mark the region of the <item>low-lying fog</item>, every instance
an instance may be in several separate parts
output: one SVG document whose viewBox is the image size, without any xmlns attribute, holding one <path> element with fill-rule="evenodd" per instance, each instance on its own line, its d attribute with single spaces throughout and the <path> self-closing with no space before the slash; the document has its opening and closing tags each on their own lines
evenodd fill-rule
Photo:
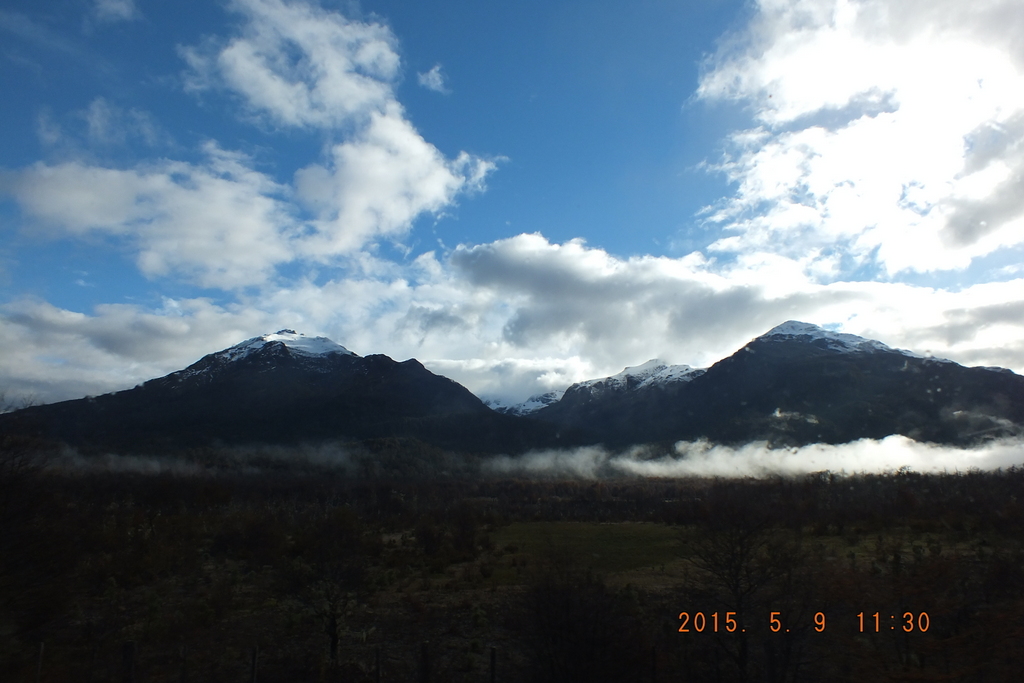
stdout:
<svg viewBox="0 0 1024 683">
<path fill-rule="evenodd" d="M 815 444 L 797 448 L 771 449 L 762 441 L 736 447 L 717 445 L 704 441 L 677 443 L 673 453 L 657 454 L 644 447 L 635 447 L 623 452 L 611 452 L 599 447 L 537 452 L 514 458 L 498 457 L 486 462 L 483 470 L 511 474 L 528 474 L 593 478 L 601 476 L 682 477 L 686 476 L 759 477 L 774 475 L 792 475 L 822 471 L 858 473 L 891 471 L 906 467 L 919 472 L 966 471 L 972 469 L 991 470 L 1024 464 L 1024 440 L 1019 438 L 993 441 L 977 448 L 968 449 L 920 443 L 900 435 L 892 435 L 881 440 L 865 439 L 841 445 Z"/>
<path fill-rule="evenodd" d="M 304 469 L 329 470 L 357 477 L 381 477 L 424 478 L 474 475 L 583 478 L 628 477 L 762 477 L 826 471 L 849 474 L 893 471 L 904 467 L 921 473 L 987 470 L 1024 465 L 1024 438 L 996 440 L 975 448 L 961 448 L 922 443 L 897 435 L 880 440 L 865 439 L 841 445 L 815 444 L 797 448 L 771 449 L 762 441 L 737 447 L 717 445 L 705 441 L 680 442 L 668 453 L 642 445 L 622 451 L 610 451 L 599 446 L 531 452 L 520 456 L 498 456 L 475 460 L 439 451 L 428 457 L 392 453 L 385 457 L 343 444 L 330 443 L 295 447 L 268 446 L 232 447 L 206 453 L 203 458 L 136 455 L 83 456 L 71 450 L 50 458 L 48 468 L 65 471 L 103 471 L 192 476 L 225 471 L 253 475 Z"/>
</svg>

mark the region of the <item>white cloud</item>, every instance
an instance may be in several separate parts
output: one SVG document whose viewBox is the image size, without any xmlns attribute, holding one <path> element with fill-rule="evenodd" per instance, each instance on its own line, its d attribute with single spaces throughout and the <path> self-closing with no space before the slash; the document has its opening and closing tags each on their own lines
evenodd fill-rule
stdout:
<svg viewBox="0 0 1024 683">
<path fill-rule="evenodd" d="M 417 76 L 419 85 L 429 90 L 444 94 L 450 94 L 451 90 L 448 88 L 446 76 L 442 73 L 440 64 L 436 64 L 427 72 L 418 73 Z"/>
<path fill-rule="evenodd" d="M 957 269 L 1006 245 L 1024 244 L 1024 51 L 1018 39 L 1024 23 L 1019 3 L 762 1 L 750 29 L 726 42 L 702 76 L 700 97 L 750 105 L 756 126 L 732 135 L 730 153 L 719 166 L 738 186 L 735 195 L 708 210 L 707 219 L 733 231 L 706 251 L 734 256 L 719 263 L 698 251 L 681 258 L 643 256 L 620 258 L 575 239 L 561 244 L 528 233 L 399 264 L 375 257 L 366 247 L 379 239 L 399 239 L 423 213 L 441 215 L 463 194 L 480 189 L 496 162 L 463 153 L 449 159 L 419 134 L 394 96 L 400 65 L 395 38 L 385 25 L 354 21 L 310 3 L 277 0 L 237 0 L 231 6 L 242 17 L 238 33 L 180 51 L 189 64 L 189 88 L 230 92 L 261 124 L 308 131 L 326 139 L 323 158 L 300 169 L 290 183 L 256 170 L 250 158 L 210 143 L 199 163 L 159 160 L 129 168 L 109 168 L 73 159 L 2 173 L 0 188 L 17 199 L 29 229 L 76 237 L 96 234 L 134 247 L 139 268 L 149 277 L 175 276 L 234 292 L 237 304 L 221 308 L 199 299 L 170 301 L 160 310 L 110 305 L 81 314 L 36 301 L 20 301 L 0 309 L 0 381 L 28 392 L 59 398 L 120 388 L 165 372 L 249 336 L 288 326 L 331 337 L 358 352 L 416 358 L 482 394 L 515 400 L 580 379 L 606 375 L 654 357 L 694 365 L 711 364 L 784 319 L 802 319 L 969 364 L 1005 366 L 1024 373 L 1024 279 L 978 284 L 955 291 L 891 282 L 854 282 L 857 266 L 878 264 L 894 278 L 909 270 Z M 98 97 L 83 114 L 93 146 L 119 144 L 133 115 Z M 298 262 L 329 274 L 284 280 L 279 265 Z M 67 136 L 46 116 L 39 117 L 39 135 L 55 145 Z M 1020 277 L 1015 266 L 1004 266 L 1001 278 Z"/>
<path fill-rule="evenodd" d="M 976 285 L 954 292 L 896 283 L 836 281 L 822 286 L 799 276 L 799 264 L 778 258 L 759 263 L 750 260 L 731 270 L 717 270 L 697 252 L 680 259 L 647 256 L 621 259 L 576 240 L 559 246 L 538 235 L 524 235 L 454 251 L 450 262 L 472 285 L 494 294 L 507 309 L 501 339 L 512 348 L 537 350 L 539 356 L 580 357 L 603 375 L 655 357 L 698 366 L 714 362 L 786 318 L 839 324 L 843 330 L 923 353 L 931 353 L 971 364 L 1001 365 L 1024 371 L 1024 325 L 1019 302 L 1024 301 L 1024 279 Z"/>
<path fill-rule="evenodd" d="M 0 345 L 0 382 L 35 394 L 65 398 L 119 388 L 177 369 L 201 356 L 252 336 L 285 327 L 328 336 L 360 354 L 384 353 L 396 359 L 418 358 L 432 371 L 453 378 L 484 397 L 515 401 L 583 379 L 609 375 L 654 357 L 704 367 L 732 353 L 753 338 L 788 318 L 835 325 L 842 331 L 879 339 L 891 346 L 952 359 L 967 365 L 996 365 L 1024 371 L 1024 279 L 976 285 L 954 292 L 899 283 L 835 282 L 823 285 L 803 281 L 759 282 L 757 276 L 725 277 L 698 253 L 678 259 L 650 256 L 621 259 L 578 241 L 555 245 L 539 235 L 521 235 L 487 244 L 457 249 L 446 259 L 429 252 L 404 265 L 361 254 L 338 278 L 319 283 L 306 279 L 277 283 L 250 294 L 238 293 L 236 305 L 220 308 L 202 300 L 167 301 L 158 311 L 126 306 L 101 307 L 86 315 L 35 302 L 19 302 L 0 310 L 0 325 L 7 335 Z M 119 345 L 116 340 L 124 334 L 132 341 Z"/>
<path fill-rule="evenodd" d="M 319 235 L 305 243 L 304 250 L 313 256 L 350 252 L 378 236 L 392 236 L 404 233 L 418 215 L 429 212 L 437 214 L 452 203 L 459 192 L 482 189 L 485 176 L 495 168 L 495 163 L 463 153 L 450 162 L 432 145 L 426 142 L 395 106 L 382 113 L 372 114 L 366 127 L 353 139 L 333 147 L 327 165 L 314 164 L 296 172 L 295 183 L 299 198 L 320 214 L 315 224 Z"/>
<path fill-rule="evenodd" d="M 95 15 L 99 20 L 110 22 L 131 20 L 137 18 L 138 14 L 133 0 L 96 0 L 94 8 Z"/>
<path fill-rule="evenodd" d="M 0 306 L 0 384 L 9 396 L 33 396 L 44 402 L 76 398 L 129 388 L 140 382 L 183 368 L 206 354 L 246 339 L 251 329 L 269 329 L 271 323 L 264 312 L 241 307 L 221 308 L 204 299 L 166 301 L 161 309 L 148 311 L 138 306 L 115 304 L 98 305 L 91 315 L 62 309 L 38 300 L 20 300 Z"/>
<path fill-rule="evenodd" d="M 496 163 L 464 152 L 449 160 L 414 129 L 394 95 L 392 83 L 400 67 L 394 38 L 385 25 L 358 22 L 308 3 L 277 0 L 238 0 L 231 6 L 245 17 L 240 34 L 222 44 L 211 39 L 205 49 L 181 48 L 192 68 L 191 83 L 194 88 L 223 87 L 241 96 L 248 109 L 282 125 L 321 129 L 342 141 L 327 147 L 325 160 L 298 170 L 291 187 L 255 170 L 249 158 L 208 142 L 205 162 L 195 164 L 164 160 L 123 170 L 75 160 L 51 165 L 41 163 L 5 175 L 3 186 L 22 206 L 23 214 L 55 235 L 81 236 L 90 231 L 122 236 L 138 249 L 137 265 L 148 278 L 175 275 L 205 287 L 228 289 L 271 283 L 279 266 L 298 260 L 329 262 L 351 257 L 380 238 L 400 239 L 423 213 L 442 214 L 461 194 L 480 191 Z M 80 115 L 87 125 L 86 138 L 93 149 L 140 140 L 152 145 L 162 137 L 149 115 L 134 109 L 126 111 L 99 97 Z M 42 138 L 72 151 L 77 147 L 43 116 L 38 127 Z"/>
<path fill-rule="evenodd" d="M 482 190 L 485 176 L 496 164 L 465 154 L 448 161 L 400 116 L 375 115 L 364 133 L 354 140 L 334 146 L 330 165 L 312 165 L 296 173 L 295 190 L 254 169 L 251 160 L 240 153 L 223 150 L 212 142 L 205 144 L 206 161 L 198 164 L 167 160 L 122 170 L 73 161 L 52 165 L 42 163 L 0 176 L 0 190 L 15 197 L 30 222 L 26 229 L 76 237 L 97 233 L 125 237 L 137 251 L 136 265 L 148 278 L 179 276 L 203 286 L 230 290 L 253 285 L 268 285 L 274 280 L 277 267 L 297 259 L 328 260 L 339 255 L 355 258 L 358 250 L 380 237 L 400 237 L 422 213 L 442 213 L 462 193 Z M 315 220 L 302 221 L 296 199 L 319 214 Z M 107 112 L 104 106 L 90 108 L 90 112 Z M 97 124 L 97 137 L 107 130 Z"/>
<path fill-rule="evenodd" d="M 907 2 L 816 0 L 783 3 L 763 0 L 748 30 L 729 39 L 704 73 L 698 93 L 703 99 L 734 101 L 749 105 L 760 127 L 733 134 L 730 152 L 718 167 L 738 186 L 735 195 L 709 211 L 709 220 L 737 233 L 712 245 L 713 250 L 742 253 L 771 252 L 793 257 L 817 250 L 818 256 L 802 264 L 820 280 L 838 279 L 865 263 L 877 262 L 887 274 L 963 269 L 974 259 L 1007 246 L 1024 243 L 1024 150 L 1020 143 L 1024 116 L 1024 60 L 1015 33 L 1024 23 L 1024 6 L 1008 0 L 967 7 L 957 2 Z M 835 261 L 837 251 L 846 262 Z"/>
<path fill-rule="evenodd" d="M 816 444 L 790 449 L 769 449 L 762 443 L 754 443 L 734 448 L 701 442 L 681 442 L 676 445 L 676 457 L 643 462 L 624 458 L 612 462 L 618 469 L 635 474 L 664 477 L 696 475 L 701 476 L 764 476 L 774 474 L 799 474 L 826 470 L 851 473 L 892 471 L 904 467 L 920 472 L 964 471 L 976 468 L 989 470 L 1021 464 L 1024 460 L 1024 444 L 1018 440 L 995 441 L 976 448 L 968 449 L 919 443 L 900 435 L 893 435 L 880 440 L 864 439 L 841 445 Z"/>
<path fill-rule="evenodd" d="M 545 356 L 523 357 L 525 350 L 499 344 L 481 345 L 471 350 L 477 353 L 493 353 L 500 350 L 506 357 L 429 359 L 423 363 L 432 372 L 448 377 L 469 388 L 484 399 L 497 399 L 506 403 L 515 403 L 548 391 L 564 389 L 575 382 L 594 377 L 600 374 L 591 360 L 575 356 L 565 357 Z"/>
<path fill-rule="evenodd" d="M 677 443 L 673 454 L 658 456 L 641 447 L 617 454 L 598 447 L 533 452 L 517 458 L 497 457 L 485 462 L 484 471 L 542 476 L 566 476 L 591 479 L 601 476 L 680 477 L 760 477 L 797 475 L 826 471 L 851 474 L 892 472 L 905 467 L 917 472 L 935 473 L 1006 468 L 1024 463 L 1024 442 L 1014 439 L 995 441 L 970 449 L 919 443 L 900 435 L 892 435 L 881 440 L 865 439 L 841 445 L 814 444 L 798 448 L 770 449 L 761 441 L 737 447 L 717 445 L 705 441 Z"/>
<path fill-rule="evenodd" d="M 350 20 L 340 14 L 304 2 L 277 0 L 233 0 L 231 8 L 245 17 L 242 33 L 225 42 L 213 41 L 203 48 L 185 47 L 180 51 L 192 69 L 189 82 L 193 89 L 221 86 L 238 94 L 251 110 L 267 116 L 278 125 L 335 128 L 354 122 L 387 108 L 394 100 L 391 84 L 398 75 L 400 61 L 394 36 L 385 25 Z"/>
<path fill-rule="evenodd" d="M 212 143 L 206 145 L 207 161 L 202 165 L 165 161 L 124 171 L 72 162 L 52 166 L 40 163 L 10 175 L 7 188 L 37 225 L 56 232 L 78 236 L 95 233 L 127 237 L 136 247 L 138 268 L 149 277 L 183 274 L 203 286 L 229 289 L 266 281 L 273 273 L 274 265 L 293 259 L 289 242 L 295 223 L 283 198 L 288 191 L 252 168 L 244 156 L 222 150 Z"/>
</svg>

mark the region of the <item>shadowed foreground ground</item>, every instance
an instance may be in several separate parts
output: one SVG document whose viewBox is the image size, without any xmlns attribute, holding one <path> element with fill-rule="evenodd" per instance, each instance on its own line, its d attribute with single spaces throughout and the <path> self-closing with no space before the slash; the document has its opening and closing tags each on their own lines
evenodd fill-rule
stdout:
<svg viewBox="0 0 1024 683">
<path fill-rule="evenodd" d="M 222 681 L 250 681 L 253 649 L 257 648 L 260 681 L 373 681 L 379 667 L 382 681 L 489 681 L 492 647 L 498 681 L 1010 681 L 1024 662 L 1023 470 L 926 476 L 905 472 L 852 478 L 823 474 L 772 480 L 607 480 L 603 481 L 367 479 L 312 465 L 255 474 L 226 470 L 186 475 L 56 471 L 37 468 L 24 449 L 6 442 L 0 475 L 0 664 L 12 681 Z"/>
</svg>

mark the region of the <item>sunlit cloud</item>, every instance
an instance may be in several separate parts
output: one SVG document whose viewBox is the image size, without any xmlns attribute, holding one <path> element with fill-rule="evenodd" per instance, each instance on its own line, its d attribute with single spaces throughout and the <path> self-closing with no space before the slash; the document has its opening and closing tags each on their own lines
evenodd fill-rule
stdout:
<svg viewBox="0 0 1024 683">
<path fill-rule="evenodd" d="M 867 263 L 876 263 L 889 278 L 905 273 L 964 269 L 975 259 L 1005 247 L 1024 243 L 1024 200 L 1020 191 L 1024 170 L 1024 63 L 1013 46 L 1016 29 L 1024 23 L 1024 9 L 1016 2 L 990 2 L 969 11 L 957 3 L 902 3 L 808 0 L 791 3 L 760 2 L 750 26 L 727 41 L 706 68 L 697 94 L 705 100 L 747 104 L 759 126 L 732 134 L 725 158 L 714 167 L 736 185 L 736 194 L 708 210 L 706 219 L 733 234 L 711 244 L 711 251 L 741 254 L 771 252 L 794 258 L 812 254 L 801 266 L 821 281 L 837 280 Z"/>
<path fill-rule="evenodd" d="M 289 242 L 295 236 L 296 223 L 285 200 L 288 190 L 252 168 L 248 159 L 210 143 L 205 146 L 207 161 L 201 165 L 168 161 L 121 171 L 73 161 L 51 166 L 41 162 L 8 176 L 8 189 L 42 233 L 83 237 L 93 232 L 125 238 L 136 248 L 138 269 L 148 277 L 162 277 L 173 273 L 186 276 L 203 286 L 228 289 L 268 280 L 277 264 L 294 258 Z"/>
<path fill-rule="evenodd" d="M 0 313 L 9 342 L 0 346 L 0 365 L 9 381 L 54 396 L 62 376 L 72 389 L 91 394 L 120 382 L 119 388 L 171 371 L 246 338 L 284 327 L 327 336 L 360 354 L 384 353 L 398 360 L 417 357 L 432 371 L 451 377 L 479 395 L 514 402 L 585 379 L 610 375 L 654 357 L 703 368 L 733 353 L 751 339 L 787 319 L 807 320 L 882 341 L 890 346 L 948 358 L 969 365 L 1001 366 L 1024 372 L 1023 280 L 981 284 L 954 292 L 900 283 L 868 282 L 792 283 L 790 288 L 724 277 L 709 271 L 707 261 L 693 256 L 677 259 L 647 256 L 624 259 L 577 241 L 557 245 L 537 235 L 520 236 L 456 250 L 444 257 L 428 251 L 407 265 L 365 255 L 341 277 L 317 283 L 307 279 L 279 283 L 226 306 L 199 299 L 168 300 L 156 312 L 137 307 L 101 307 L 86 315 L 31 301 L 7 305 Z M 140 348 L 161 349 L 157 356 L 140 358 L 135 350 L 110 347 L 106 339 L 117 336 L 130 329 Z M 73 358 L 93 347 L 103 351 L 68 363 L 57 372 L 44 359 L 54 357 Z M 167 317 L 172 334 L 154 322 Z M 59 397 L 75 397 L 69 388 Z M 91 381 L 97 388 L 82 391 Z"/>
<path fill-rule="evenodd" d="M 228 5 L 235 24 L 180 49 L 183 88 L 205 106 L 223 103 L 230 119 L 273 136 L 294 136 L 320 149 L 277 174 L 262 151 L 239 152 L 213 139 L 190 151 L 190 160 L 111 161 L 114 150 L 167 143 L 154 113 L 102 96 L 87 96 L 59 115 L 44 107 L 31 114 L 48 160 L 0 172 L 0 192 L 14 200 L 23 237 L 99 243 L 130 254 L 138 270 L 158 286 L 163 280 L 194 287 L 153 307 L 99 305 L 77 311 L 15 292 L 0 309 L 0 380 L 20 391 L 58 399 L 124 387 L 175 369 L 240 340 L 284 327 L 329 336 L 359 353 L 414 357 L 483 396 L 515 401 L 657 358 L 698 367 L 710 365 L 785 319 L 804 320 L 971 365 L 1000 365 L 1024 373 L 1024 271 L 1009 259 L 1024 243 L 1024 47 L 1024 10 L 1015 2 L 797 0 L 756 4 L 749 23 L 724 39 L 703 67 L 697 101 L 747 110 L 750 123 L 727 135 L 723 155 L 704 165 L 733 183 L 729 195 L 702 211 L 707 241 L 683 256 L 619 255 L 578 238 L 558 241 L 530 232 L 428 252 L 409 234 L 423 216 L 445 217 L 471 194 L 483 191 L 503 159 L 442 151 L 418 130 L 396 95 L 405 77 L 398 38 L 382 21 L 353 19 L 312 1 L 236 0 Z M 54 53 L 77 55 L 57 34 L 25 16 L 0 11 L 0 30 Z M 988 272 L 973 272 L 954 287 L 942 274 L 961 273 L 991 255 L 1003 256 Z M 449 87 L 440 64 L 416 77 L 425 88 Z M 133 3 L 100 2 L 95 7 L 134 8 Z M 136 341 L 125 346 L 109 341 L 119 334 Z M 406 257 L 388 257 L 388 245 Z"/>
<path fill-rule="evenodd" d="M 1024 443 L 1017 438 L 993 441 L 975 448 L 961 448 L 916 442 L 898 434 L 880 440 L 864 439 L 841 445 L 813 444 L 798 448 L 774 449 L 759 441 L 737 447 L 718 445 L 705 441 L 677 443 L 673 453 L 659 454 L 648 448 L 638 446 L 623 452 L 613 452 L 598 446 L 573 449 L 538 451 L 515 457 L 501 456 L 485 461 L 483 472 L 507 475 L 587 479 L 630 476 L 656 478 L 697 477 L 761 478 L 775 476 L 792 476 L 824 471 L 849 474 L 894 472 L 903 468 L 922 473 L 964 472 L 974 470 L 995 470 L 1024 464 Z"/>
<path fill-rule="evenodd" d="M 381 239 L 400 240 L 422 214 L 440 215 L 464 194 L 482 191 L 497 162 L 463 152 L 450 160 L 423 138 L 408 119 L 392 88 L 400 65 L 394 37 L 385 25 L 355 21 L 310 3 L 273 0 L 239 0 L 230 6 L 245 19 L 237 35 L 179 50 L 190 66 L 186 77 L 189 89 L 230 93 L 242 99 L 249 116 L 264 117 L 276 125 L 315 129 L 342 141 L 327 146 L 324 159 L 300 169 L 289 184 L 256 170 L 252 158 L 209 141 L 202 148 L 205 160 L 195 163 L 162 159 L 122 169 L 98 164 L 72 152 L 63 163 L 38 163 L 0 177 L 0 191 L 13 196 L 30 222 L 26 229 L 56 237 L 101 233 L 121 237 L 137 250 L 137 268 L 150 279 L 174 277 L 205 287 L 229 290 L 274 284 L 280 267 L 302 259 L 323 263 L 349 258 Z M 153 145 L 161 136 L 148 115 L 135 109 L 124 111 L 99 96 L 81 114 L 87 125 L 86 138 L 93 147 L 120 144 L 132 137 Z M 52 145 L 67 141 L 61 129 L 44 115 L 38 124 L 39 136 Z"/>
<path fill-rule="evenodd" d="M 31 397 L 44 403 L 126 389 L 144 381 L 180 369 L 213 350 L 224 348 L 247 338 L 249 329 L 267 329 L 271 322 L 263 311 L 220 307 L 205 299 L 169 300 L 158 310 L 123 304 L 103 304 L 88 314 L 63 309 L 42 301 L 24 299 L 0 306 L 0 368 L 0 383 L 9 397 Z"/>
<path fill-rule="evenodd" d="M 434 146 L 425 141 L 395 106 L 382 113 L 372 113 L 365 129 L 352 140 L 332 147 L 328 164 L 313 164 L 296 172 L 295 184 L 300 200 L 317 212 L 317 234 L 303 244 L 303 251 L 312 255 L 345 253 L 361 247 L 374 237 L 400 234 L 406 231 L 415 217 L 426 212 L 436 213 L 452 203 L 460 192 L 482 190 L 485 177 L 495 168 L 495 163 L 463 153 L 454 160 L 446 160 Z"/>
<path fill-rule="evenodd" d="M 385 109 L 394 99 L 392 83 L 398 74 L 400 60 L 394 35 L 382 24 L 356 21 L 308 2 L 285 2 L 281 0 L 235 0 L 229 6 L 245 19 L 240 33 L 228 39 L 212 38 L 203 46 L 182 46 L 179 51 L 191 68 L 186 75 L 188 86 L 196 91 L 223 88 L 239 96 L 250 111 L 283 126 L 339 127 Z"/>
</svg>

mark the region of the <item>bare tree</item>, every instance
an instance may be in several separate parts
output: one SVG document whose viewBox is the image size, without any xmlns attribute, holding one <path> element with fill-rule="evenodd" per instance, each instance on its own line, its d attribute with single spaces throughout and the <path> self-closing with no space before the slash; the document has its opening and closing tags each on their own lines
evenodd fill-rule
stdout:
<svg viewBox="0 0 1024 683">
<path fill-rule="evenodd" d="M 811 621 L 811 615 L 806 614 L 810 601 L 803 599 L 810 587 L 807 577 L 807 555 L 798 535 L 770 524 L 769 516 L 752 504 L 734 500 L 731 505 L 719 507 L 716 515 L 683 538 L 693 572 L 687 582 L 694 601 L 706 610 L 732 616 L 738 626 L 712 634 L 719 654 L 710 661 L 716 678 L 727 675 L 721 664 L 734 671 L 735 680 L 745 682 L 751 680 L 753 670 L 760 672 L 758 678 L 774 682 L 793 680 L 800 663 L 800 644 Z M 788 623 L 776 632 L 768 617 L 773 614 L 784 615 Z"/>
<path fill-rule="evenodd" d="M 33 394 L 24 395 L 20 398 L 16 399 L 8 396 L 5 391 L 0 390 L 0 414 L 8 413 L 34 406 L 39 404 L 38 398 Z"/>
</svg>

